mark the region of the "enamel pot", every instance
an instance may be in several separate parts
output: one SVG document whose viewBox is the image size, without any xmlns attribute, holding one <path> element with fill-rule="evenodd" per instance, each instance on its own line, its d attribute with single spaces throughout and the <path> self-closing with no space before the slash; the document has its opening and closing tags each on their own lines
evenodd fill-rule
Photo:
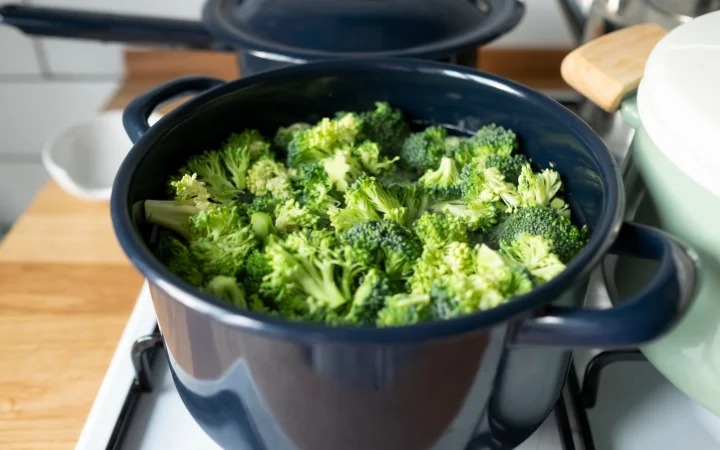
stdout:
<svg viewBox="0 0 720 450">
<path fill-rule="evenodd" d="M 686 315 L 670 333 L 658 340 L 641 347 L 642 352 L 672 383 L 707 409 L 720 416 L 720 178 L 720 84 L 720 12 L 713 12 L 694 19 L 668 32 L 653 24 L 638 25 L 606 35 L 573 51 L 563 62 L 562 71 L 567 82 L 609 113 L 620 110 L 625 120 L 635 131 L 631 147 L 631 155 L 644 184 L 649 219 L 694 249 L 699 258 L 699 281 L 697 295 Z M 636 274 L 635 281 L 642 279 L 642 265 L 636 265 L 637 271 L 626 264 L 623 272 Z"/>
<path fill-rule="evenodd" d="M 365 57 L 399 57 L 422 58 L 475 67 L 477 47 L 492 41 L 513 29 L 524 15 L 525 5 L 519 0 L 274 0 L 205 0 L 200 21 L 31 6 L 23 4 L 7 4 L 0 7 L 0 23 L 16 28 L 31 36 L 62 37 L 144 45 L 237 52 L 240 75 L 246 76 L 273 69 L 320 60 Z"/>
<path fill-rule="evenodd" d="M 624 221 L 623 184 L 608 148 L 592 129 L 559 103 L 522 85 L 488 74 L 448 64 L 413 59 L 389 58 L 326 61 L 273 70 L 227 83 L 204 77 L 181 78 L 157 87 L 133 101 L 124 112 L 124 126 L 134 144 L 116 175 L 111 202 L 112 219 L 117 238 L 130 260 L 147 279 L 175 385 L 187 409 L 207 433 L 224 448 L 288 450 L 389 450 L 514 448 L 533 433 L 557 403 L 569 368 L 571 348 L 634 346 L 652 341 L 670 331 L 686 309 L 695 289 L 694 255 L 664 231 Z M 522 150 L 540 167 L 552 163 L 563 176 L 565 194 L 576 222 L 588 225 L 592 233 L 588 244 L 555 279 L 501 306 L 454 319 L 390 328 L 328 326 L 294 321 L 241 309 L 205 294 L 171 273 L 149 250 L 152 229 L 143 220 L 143 200 L 165 196 L 167 181 L 190 156 L 216 146 L 232 132 L 251 127 L 270 137 L 278 127 L 301 121 L 311 123 L 340 111 L 362 111 L 383 100 L 403 110 L 411 120 L 445 125 L 472 131 L 493 122 L 513 130 L 522 138 Z M 658 261 L 648 282 L 622 304 L 609 310 L 582 309 L 589 275 L 607 254 L 631 255 Z M 149 126 L 146 119 L 159 104 L 190 93 L 199 94 Z"/>
</svg>

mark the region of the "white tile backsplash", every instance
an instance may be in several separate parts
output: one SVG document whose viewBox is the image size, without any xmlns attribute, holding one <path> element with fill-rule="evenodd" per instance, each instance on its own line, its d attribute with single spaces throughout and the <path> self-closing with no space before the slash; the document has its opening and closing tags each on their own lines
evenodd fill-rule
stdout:
<svg viewBox="0 0 720 450">
<path fill-rule="evenodd" d="M 0 164 L 2 164 L 2 154 L 16 154 L 39 153 L 45 141 L 62 128 L 77 121 L 91 117 L 104 106 L 118 86 L 118 82 L 93 82 L 83 81 L 61 82 L 38 82 L 27 82 L 0 83 Z"/>
<path fill-rule="evenodd" d="M 5 26 L 0 24 L 0 75 L 30 75 L 39 76 L 41 71 L 40 66 L 36 57 L 32 40 L 16 29 Z M 12 3 L 18 3 L 20 1 L 0 0 L 0 5 Z"/>
</svg>

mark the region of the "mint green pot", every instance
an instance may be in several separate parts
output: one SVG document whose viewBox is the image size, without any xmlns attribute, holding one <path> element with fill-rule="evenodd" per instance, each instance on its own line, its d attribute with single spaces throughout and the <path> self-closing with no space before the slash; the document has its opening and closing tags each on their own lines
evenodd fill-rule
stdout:
<svg viewBox="0 0 720 450">
<path fill-rule="evenodd" d="M 634 95 L 623 100 L 621 111 L 624 120 L 636 130 L 630 149 L 633 160 L 646 186 L 646 202 L 652 202 L 652 220 L 659 222 L 654 225 L 677 237 L 695 250 L 699 259 L 699 281 L 696 297 L 686 314 L 668 334 L 640 349 L 650 362 L 671 382 L 687 395 L 715 414 L 720 416 L 720 199 L 696 182 L 673 164 L 654 143 L 642 125 Z M 625 272 L 626 279 L 628 271 L 619 266 L 616 273 Z M 637 217 L 638 222 L 644 219 Z"/>
</svg>

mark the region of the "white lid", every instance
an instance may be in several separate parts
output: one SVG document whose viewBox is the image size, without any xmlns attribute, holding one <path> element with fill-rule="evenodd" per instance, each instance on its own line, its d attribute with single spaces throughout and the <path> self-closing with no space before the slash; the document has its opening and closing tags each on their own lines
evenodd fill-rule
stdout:
<svg viewBox="0 0 720 450">
<path fill-rule="evenodd" d="M 698 17 L 670 31 L 654 48 L 646 64 L 644 75 L 638 90 L 638 107 L 643 126 L 653 141 L 669 159 L 689 176 L 720 197 L 720 177 L 717 172 L 720 167 L 720 11 Z"/>
</svg>

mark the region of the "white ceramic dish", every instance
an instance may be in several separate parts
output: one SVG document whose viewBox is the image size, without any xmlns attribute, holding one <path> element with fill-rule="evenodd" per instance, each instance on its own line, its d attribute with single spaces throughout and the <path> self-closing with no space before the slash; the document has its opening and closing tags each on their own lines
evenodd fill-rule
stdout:
<svg viewBox="0 0 720 450">
<path fill-rule="evenodd" d="M 92 119 L 66 127 L 46 142 L 42 150 L 42 161 L 51 178 L 65 191 L 71 195 L 87 200 L 100 201 L 109 200 L 114 179 L 116 172 L 132 144 L 125 131 L 122 122 L 122 110 L 112 110 L 100 114 Z M 150 119 L 151 125 L 161 118 L 161 114 L 153 114 Z"/>
</svg>

